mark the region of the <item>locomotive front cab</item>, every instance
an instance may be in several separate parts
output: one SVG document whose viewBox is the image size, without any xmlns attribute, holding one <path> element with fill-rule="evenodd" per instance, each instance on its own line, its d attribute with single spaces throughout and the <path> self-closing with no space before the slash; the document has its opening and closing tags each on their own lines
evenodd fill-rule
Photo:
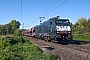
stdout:
<svg viewBox="0 0 90 60">
<path fill-rule="evenodd" d="M 63 40 L 67 39 L 69 39 L 67 40 L 72 39 L 72 33 L 70 23 L 71 22 L 67 19 L 57 19 L 59 20 L 55 20 L 56 28 L 56 38 L 62 38 Z"/>
</svg>

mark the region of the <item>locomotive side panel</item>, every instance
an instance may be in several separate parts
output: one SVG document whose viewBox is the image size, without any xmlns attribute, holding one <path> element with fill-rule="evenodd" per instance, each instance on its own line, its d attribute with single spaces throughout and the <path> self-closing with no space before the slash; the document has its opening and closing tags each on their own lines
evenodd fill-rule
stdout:
<svg viewBox="0 0 90 60">
<path fill-rule="evenodd" d="M 52 40 L 53 40 L 62 39 L 60 38 L 64 39 L 68 39 L 68 40 L 73 38 L 72 35 L 72 31 L 70 26 L 70 22 L 69 19 L 61 19 L 57 18 L 53 18 L 51 19 L 50 19 L 44 22 L 37 26 L 36 25 L 35 32 L 35 36 L 42 39 L 49 40 L 47 39 Z"/>
</svg>

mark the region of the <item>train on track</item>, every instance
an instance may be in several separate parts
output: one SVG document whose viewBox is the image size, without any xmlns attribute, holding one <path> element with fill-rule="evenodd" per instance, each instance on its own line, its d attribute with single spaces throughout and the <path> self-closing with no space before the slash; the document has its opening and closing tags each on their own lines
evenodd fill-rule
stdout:
<svg viewBox="0 0 90 60">
<path fill-rule="evenodd" d="M 71 25 L 69 19 L 62 19 L 58 17 L 60 16 L 57 16 L 53 18 L 48 19 L 50 20 L 44 21 L 45 22 L 41 23 L 40 24 L 35 26 L 28 30 L 22 32 L 22 35 L 35 37 L 41 39 L 49 41 L 49 40 L 55 42 L 53 41 L 60 40 L 72 40 L 73 39 Z"/>
</svg>

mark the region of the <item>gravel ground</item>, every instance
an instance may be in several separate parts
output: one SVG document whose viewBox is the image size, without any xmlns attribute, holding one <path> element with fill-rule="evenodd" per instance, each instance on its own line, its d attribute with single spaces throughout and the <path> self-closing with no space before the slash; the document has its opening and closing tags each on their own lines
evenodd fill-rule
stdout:
<svg viewBox="0 0 90 60">
<path fill-rule="evenodd" d="M 81 45 L 75 44 L 68 44 L 64 45 L 66 44 L 56 43 L 49 42 L 42 40 L 31 37 L 26 37 L 29 38 L 31 42 L 37 44 L 35 45 L 39 46 L 40 49 L 42 49 L 42 46 L 51 46 L 52 49 L 50 50 L 44 50 L 44 53 L 48 55 L 51 54 L 58 54 L 60 56 L 61 60 L 90 60 L 90 43 L 82 44 Z"/>
</svg>

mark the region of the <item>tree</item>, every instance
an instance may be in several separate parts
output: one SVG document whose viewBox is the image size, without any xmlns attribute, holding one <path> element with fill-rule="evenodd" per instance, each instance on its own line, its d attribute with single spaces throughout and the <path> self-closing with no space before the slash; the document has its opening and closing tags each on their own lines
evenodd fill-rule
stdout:
<svg viewBox="0 0 90 60">
<path fill-rule="evenodd" d="M 86 27 L 87 25 L 87 21 L 85 17 L 80 17 L 82 18 L 79 18 L 77 23 L 75 24 L 79 26 L 77 27 L 81 29 Z"/>
<path fill-rule="evenodd" d="M 89 17 L 87 24 L 87 25 L 90 30 L 90 19 Z"/>
<path fill-rule="evenodd" d="M 10 25 L 12 30 L 11 32 L 13 35 L 14 31 L 14 30 L 19 29 L 20 25 L 21 25 L 19 21 L 14 20 L 10 20 L 12 21 L 8 24 Z"/>
<path fill-rule="evenodd" d="M 75 31 L 79 33 L 83 33 L 87 31 L 87 21 L 85 17 L 81 17 L 81 19 L 80 17 L 74 26 L 76 27 L 74 27 Z"/>
<path fill-rule="evenodd" d="M 4 34 L 5 36 L 6 32 L 6 28 L 5 25 L 0 25 L 0 34 L 3 35 Z"/>
<path fill-rule="evenodd" d="M 15 20 L 11 20 L 11 22 L 9 22 L 9 23 L 4 25 L 0 25 L 0 35 L 13 34 L 16 29 L 19 29 L 20 25 L 20 22 Z"/>
<path fill-rule="evenodd" d="M 16 36 L 20 36 L 21 34 L 21 30 L 20 29 L 16 29 L 14 32 L 15 37 Z"/>
</svg>

